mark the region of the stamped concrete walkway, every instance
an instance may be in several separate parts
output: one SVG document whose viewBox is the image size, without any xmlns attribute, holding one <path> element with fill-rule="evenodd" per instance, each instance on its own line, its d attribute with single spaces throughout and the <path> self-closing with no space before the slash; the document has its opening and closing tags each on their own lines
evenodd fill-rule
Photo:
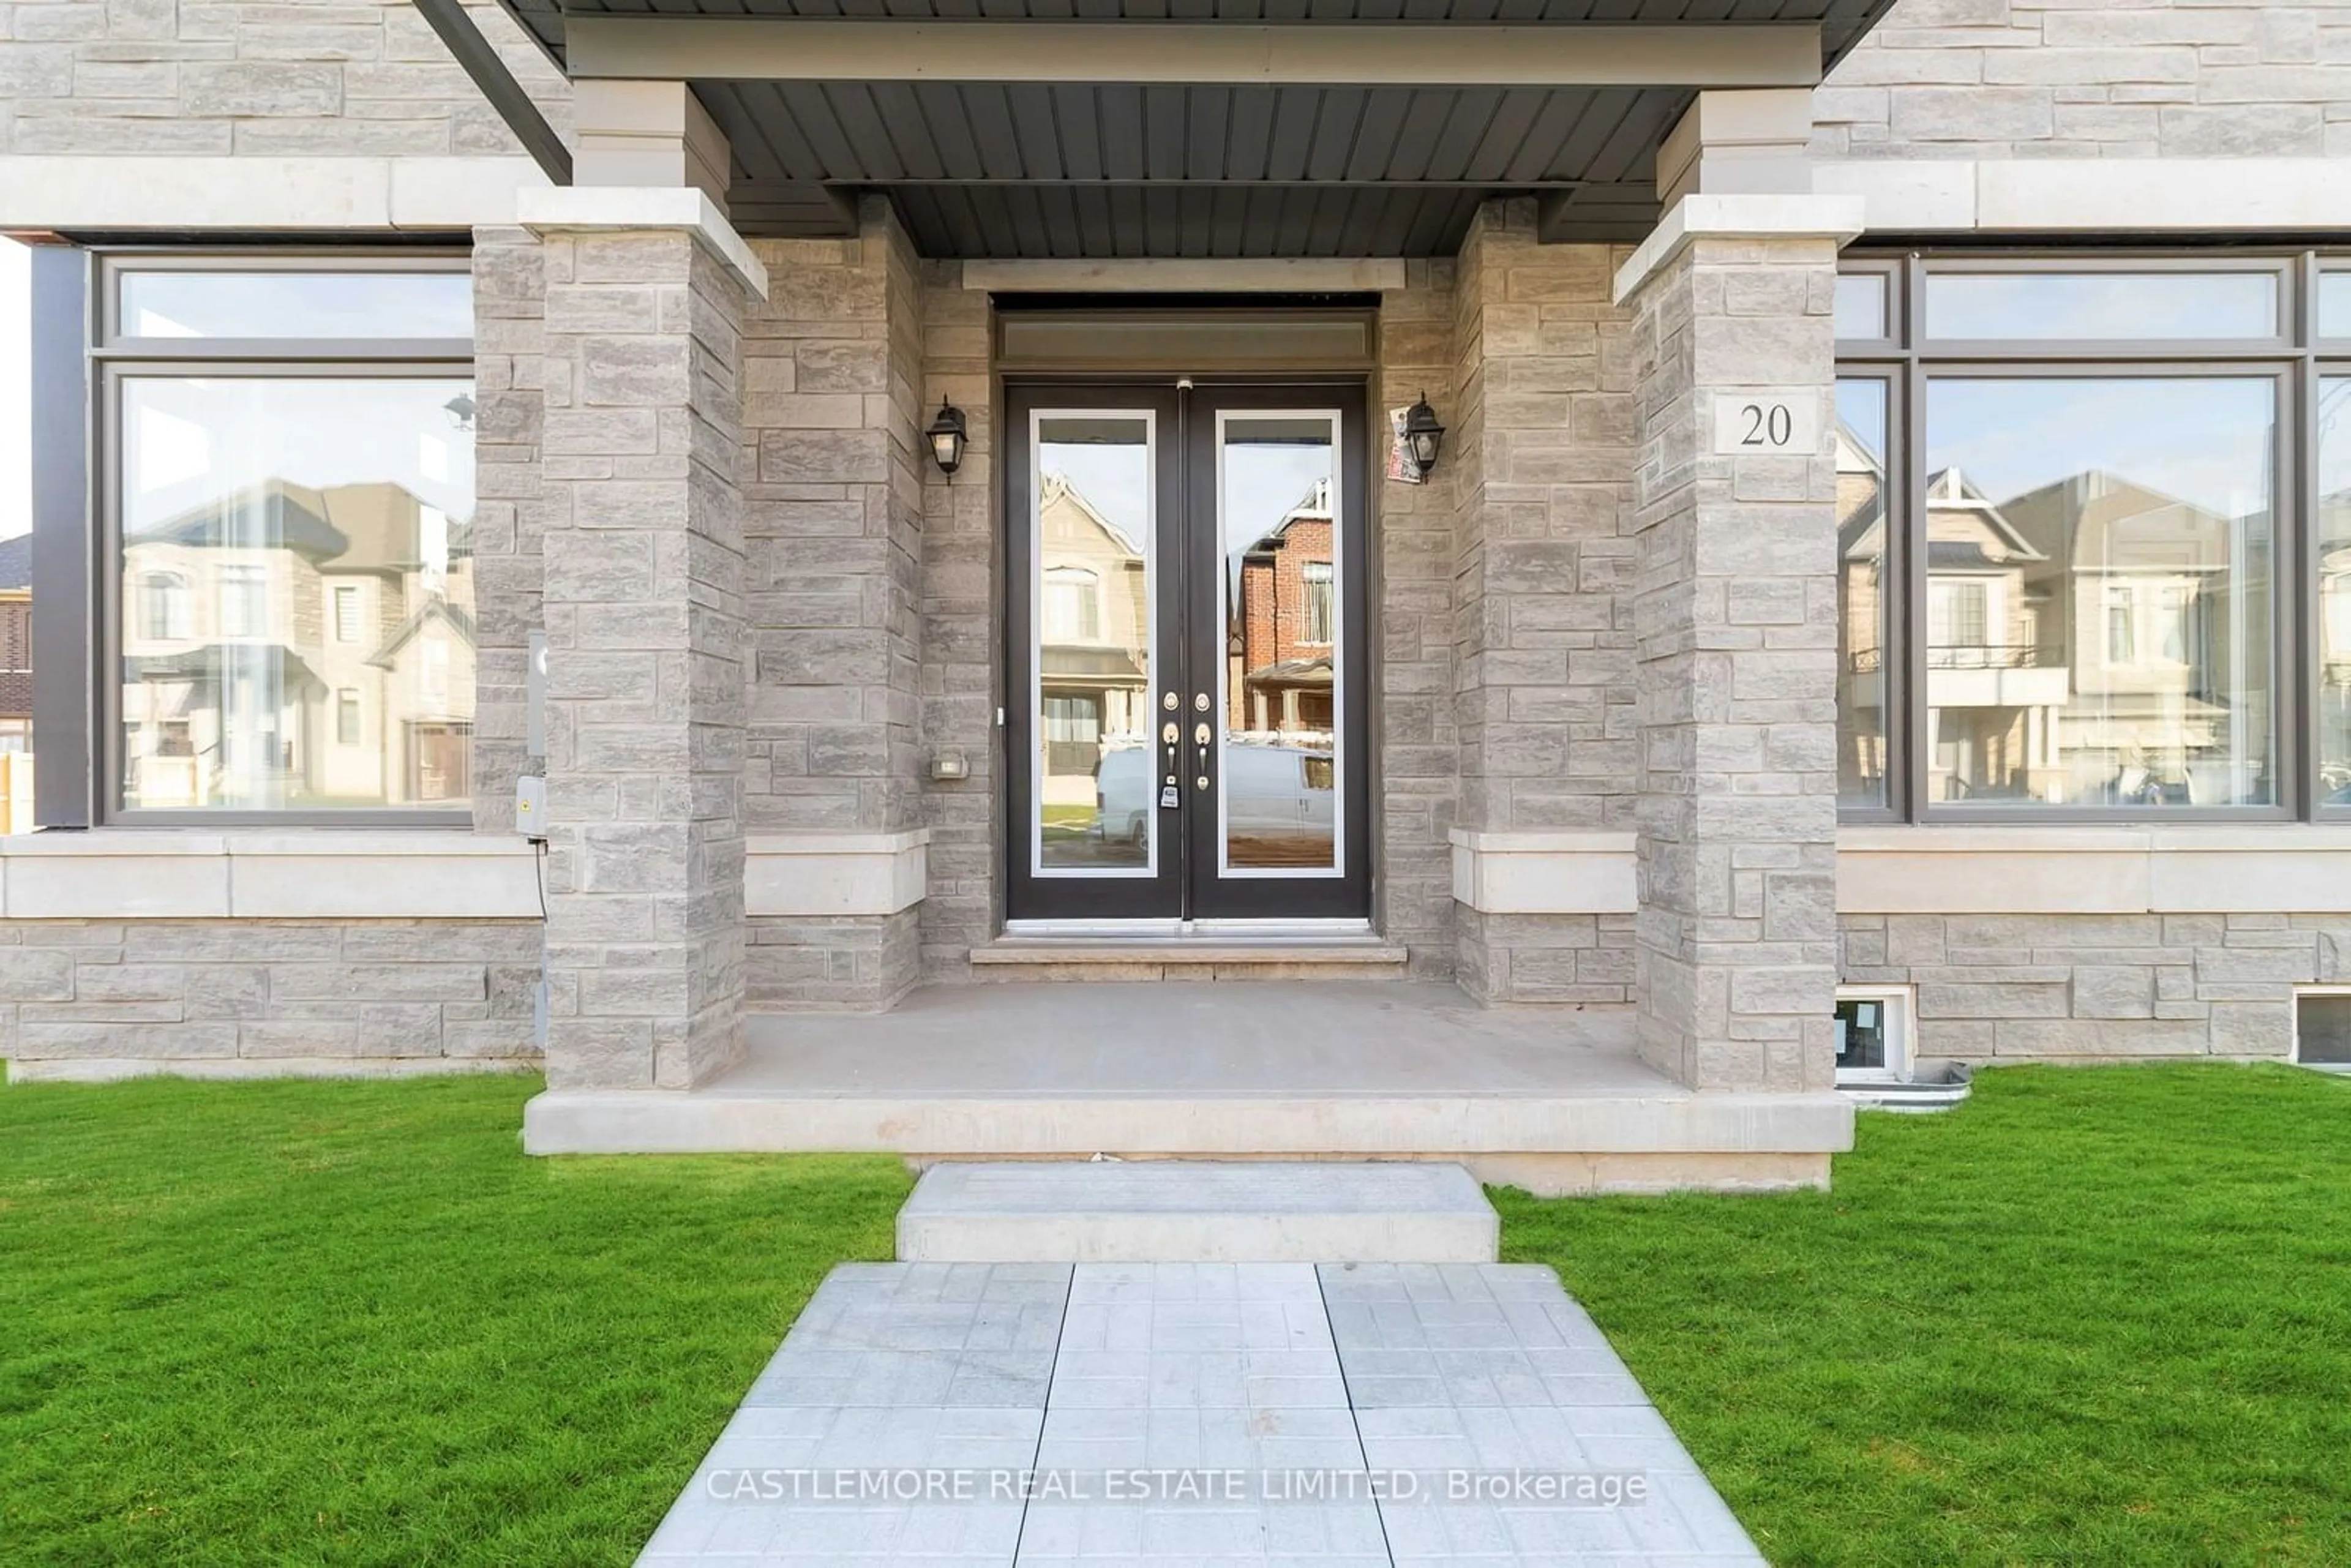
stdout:
<svg viewBox="0 0 2351 1568">
<path fill-rule="evenodd" d="M 842 1265 L 823 1284 L 646 1549 L 643 1564 L 1192 1564 L 1372 1568 L 1426 1564 L 1757 1565 L 1763 1560 L 1600 1333 L 1547 1268 L 1493 1264 L 901 1264 Z"/>
</svg>

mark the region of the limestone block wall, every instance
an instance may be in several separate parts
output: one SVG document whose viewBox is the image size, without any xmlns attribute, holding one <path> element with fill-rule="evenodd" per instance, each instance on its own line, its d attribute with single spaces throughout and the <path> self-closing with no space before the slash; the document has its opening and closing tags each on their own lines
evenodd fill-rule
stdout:
<svg viewBox="0 0 2351 1568">
<path fill-rule="evenodd" d="M 476 831 L 514 831 L 514 783 L 531 768 L 527 753 L 527 665 L 530 633 L 544 627 L 541 548 L 548 507 L 542 463 L 545 410 L 545 261 L 538 237 L 517 226 L 477 228 L 471 256 L 475 317 L 475 506 L 471 532 L 475 578 L 475 713 L 472 742 L 473 813 Z M 555 455 L 559 465 L 577 455 L 567 450 Z"/>
<path fill-rule="evenodd" d="M 1454 498 L 1463 443 L 1457 428 L 1437 469 L 1423 486 L 1379 481 L 1371 515 L 1377 611 L 1374 628 L 1375 808 L 1375 927 L 1391 942 L 1405 945 L 1415 974 L 1442 976 L 1455 971 L 1454 915 L 1448 832 L 1457 821 L 1459 765 L 1454 686 Z M 1384 456 L 1386 413 L 1426 394 L 1448 423 L 1463 422 L 1455 350 L 1456 273 L 1451 262 L 1407 262 L 1405 287 L 1382 294 L 1379 329 L 1380 361 L 1372 400 L 1374 455 Z"/>
<path fill-rule="evenodd" d="M 1460 774 L 1459 827 L 1488 831 L 1630 829 L 1638 762 L 1630 587 L 1638 549 L 1632 520 L 1638 405 L 1630 311 L 1611 302 L 1612 280 L 1624 253 L 1607 246 L 1539 245 L 1530 200 L 1490 202 L 1481 211 L 1460 256 L 1456 298 L 1458 424 L 1454 540 L 1455 694 Z M 1464 905 L 1458 917 L 1460 977 L 1472 992 L 1490 1001 L 1629 1002 L 1634 956 L 1630 917 L 1523 914 L 1495 919 Z"/>
<path fill-rule="evenodd" d="M 295 0 L 248 5 L 151 0 L 49 0 L 0 8 L 0 153 L 400 157 L 517 155 L 521 148 L 408 0 Z M 553 64 L 496 4 L 476 0 L 467 10 L 508 67 L 559 130 L 569 127 L 569 88 Z"/>
<path fill-rule="evenodd" d="M 1000 914 L 997 877 L 1004 834 L 995 709 L 999 698 L 1001 558 L 995 502 L 998 479 L 989 296 L 962 287 L 960 263 L 924 263 L 922 421 L 925 425 L 944 398 L 966 413 L 968 439 L 962 467 L 951 479 L 923 463 L 921 772 L 923 820 L 930 829 L 927 895 L 920 910 L 921 970 L 927 978 L 967 977 L 969 949 L 993 937 Z M 967 779 L 945 780 L 929 778 L 931 758 L 958 754 L 969 768 Z"/>
<path fill-rule="evenodd" d="M 869 198 L 859 239 L 757 242 L 753 247 L 769 274 L 769 298 L 747 312 L 744 341 L 747 594 L 752 656 L 744 788 L 748 832 L 886 832 L 921 825 L 920 575 L 924 501 L 920 273 L 910 246 L 883 201 Z M 882 1008 L 895 1000 L 916 977 L 919 914 L 912 910 L 826 919 L 757 915 L 750 922 L 747 1000 L 751 1007 Z"/>
<path fill-rule="evenodd" d="M 1815 95 L 1814 152 L 1831 158 L 2341 156 L 2351 152 L 2351 10 L 2338 5 L 2177 5 L 2136 0 L 1903 0 L 1848 54 Z"/>
<path fill-rule="evenodd" d="M 533 994 L 539 974 L 540 931 L 537 920 L 13 920 L 0 923 L 0 1054 L 11 1081 L 113 1077 L 145 1070 L 193 1075 L 366 1074 L 530 1066 L 540 1059 L 533 1038 Z"/>
<path fill-rule="evenodd" d="M 1839 918 L 1844 981 L 1915 987 L 1917 1055 L 1980 1062 L 2167 1057 L 2285 1058 L 2293 1047 L 2293 994 L 2297 984 L 2351 984 L 2351 915 L 2262 914 L 2009 915 L 1846 915 Z"/>
</svg>

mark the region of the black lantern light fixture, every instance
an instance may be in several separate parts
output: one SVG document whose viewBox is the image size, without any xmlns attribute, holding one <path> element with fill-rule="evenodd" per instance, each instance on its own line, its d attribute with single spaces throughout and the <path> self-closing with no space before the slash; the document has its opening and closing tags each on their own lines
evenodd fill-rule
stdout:
<svg viewBox="0 0 2351 1568">
<path fill-rule="evenodd" d="M 1403 435 L 1407 451 L 1416 467 L 1424 475 L 1433 470 L 1437 463 L 1445 430 L 1423 392 L 1418 402 L 1407 411 Z"/>
<path fill-rule="evenodd" d="M 469 394 L 461 392 L 441 405 L 456 430 L 470 431 L 474 429 L 477 405 L 475 399 Z"/>
<path fill-rule="evenodd" d="M 967 423 L 965 414 L 944 398 L 939 413 L 925 432 L 935 461 L 944 476 L 951 477 L 960 466 L 967 440 Z"/>
</svg>

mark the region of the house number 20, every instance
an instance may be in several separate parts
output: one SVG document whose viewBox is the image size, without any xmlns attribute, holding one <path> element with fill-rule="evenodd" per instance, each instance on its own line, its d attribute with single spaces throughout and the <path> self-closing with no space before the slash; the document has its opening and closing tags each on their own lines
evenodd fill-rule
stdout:
<svg viewBox="0 0 2351 1568">
<path fill-rule="evenodd" d="M 1787 404 L 1776 402 L 1767 405 L 1750 402 L 1742 406 L 1742 413 L 1747 423 L 1740 443 L 1742 447 L 1784 449 L 1792 436 L 1793 417 Z"/>
<path fill-rule="evenodd" d="M 1715 412 L 1714 449 L 1717 455 L 1820 455 L 1820 394 L 1791 392 L 1786 393 L 1759 392 L 1718 395 Z"/>
</svg>

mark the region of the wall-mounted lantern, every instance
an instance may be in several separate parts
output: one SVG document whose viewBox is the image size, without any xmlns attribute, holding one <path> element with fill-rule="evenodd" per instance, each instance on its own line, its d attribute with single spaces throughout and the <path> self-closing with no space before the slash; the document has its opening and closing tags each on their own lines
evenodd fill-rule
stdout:
<svg viewBox="0 0 2351 1568">
<path fill-rule="evenodd" d="M 943 398 L 939 413 L 925 432 L 935 461 L 943 475 L 951 477 L 960 466 L 967 441 L 967 423 L 965 414 Z"/>
<path fill-rule="evenodd" d="M 1407 451 L 1416 467 L 1424 475 L 1432 471 L 1436 465 L 1446 427 L 1440 423 L 1424 392 L 1416 403 L 1407 411 L 1404 433 Z"/>
</svg>

